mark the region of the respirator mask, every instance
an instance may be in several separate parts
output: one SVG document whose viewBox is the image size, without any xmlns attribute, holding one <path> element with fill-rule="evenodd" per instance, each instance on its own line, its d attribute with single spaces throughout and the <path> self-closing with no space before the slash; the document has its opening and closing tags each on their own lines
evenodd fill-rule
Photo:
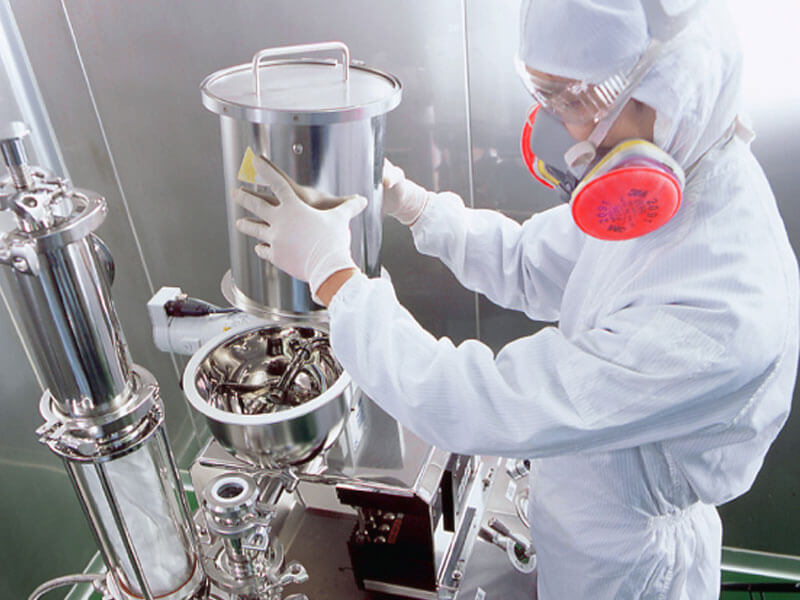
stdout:
<svg viewBox="0 0 800 600">
<path fill-rule="evenodd" d="M 620 142 L 604 153 L 599 152 L 600 146 L 639 84 L 663 50 L 687 24 L 702 2 L 678 17 L 666 16 L 658 0 L 642 0 L 647 19 L 650 42 L 632 69 L 615 73 L 596 84 L 540 74 L 531 70 L 518 58 L 517 71 L 525 86 L 537 103 L 530 112 L 523 127 L 521 146 L 524 162 L 535 179 L 547 187 L 560 189 L 578 227 L 587 234 L 603 240 L 628 240 L 648 234 L 667 223 L 680 208 L 685 177 L 683 169 L 669 154 L 651 142 L 641 139 L 630 139 Z M 594 126 L 587 140 L 575 142 L 564 123 Z"/>
<path fill-rule="evenodd" d="M 547 187 L 560 189 L 570 205 L 574 221 L 581 230 L 593 237 L 604 240 L 627 240 L 647 234 L 667 223 L 675 214 L 680 206 L 685 178 L 683 170 L 671 156 L 649 141 L 638 139 L 626 140 L 616 145 L 599 160 L 595 159 L 577 175 L 566 162 L 564 154 L 576 145 L 562 122 L 536 105 L 531 111 L 523 128 L 521 144 L 524 161 L 534 178 Z"/>
</svg>

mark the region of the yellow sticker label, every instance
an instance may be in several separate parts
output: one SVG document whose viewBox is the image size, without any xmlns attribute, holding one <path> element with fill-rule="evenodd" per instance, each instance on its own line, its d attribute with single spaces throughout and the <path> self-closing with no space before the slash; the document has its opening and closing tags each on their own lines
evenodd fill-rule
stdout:
<svg viewBox="0 0 800 600">
<path fill-rule="evenodd" d="M 256 173 L 254 165 L 255 154 L 250 147 L 248 147 L 242 160 L 238 174 L 238 179 L 243 182 L 254 184 L 256 183 Z"/>
</svg>

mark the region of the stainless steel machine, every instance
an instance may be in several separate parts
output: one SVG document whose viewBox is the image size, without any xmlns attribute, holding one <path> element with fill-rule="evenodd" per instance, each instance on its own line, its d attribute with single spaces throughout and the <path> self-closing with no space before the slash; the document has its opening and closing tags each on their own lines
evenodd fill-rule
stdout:
<svg viewBox="0 0 800 600">
<path fill-rule="evenodd" d="M 213 438 L 190 470 L 199 509 L 190 512 L 164 430 L 163 409 L 153 377 L 130 361 L 110 296 L 114 260 L 93 232 L 106 213 L 103 199 L 26 165 L 17 125 L 1 137 L 0 146 L 12 177 L 0 189 L 0 208 L 14 214 L 18 227 L 0 240 L 4 294 L 22 327 L 48 388 L 39 405 L 45 422 L 37 434 L 65 462 L 101 550 L 109 574 L 66 578 L 42 585 L 30 598 L 36 598 L 58 585 L 89 580 L 106 599 L 304 600 L 318 598 L 369 598 L 374 592 L 426 599 L 447 599 L 465 593 L 480 597 L 479 568 L 499 559 L 518 576 L 532 571 L 533 551 L 515 514 L 517 468 L 503 469 L 500 460 L 454 455 L 431 446 L 407 431 L 356 388 L 331 351 L 324 308 L 314 304 L 307 286 L 256 257 L 253 242 L 235 229 L 241 210 L 229 197 L 239 185 L 270 195 L 252 167 L 257 155 L 264 155 L 295 179 L 335 197 L 359 193 L 369 200 L 368 208 L 351 223 L 354 259 L 369 276 L 380 276 L 382 165 L 386 114 L 400 102 L 401 85 L 393 76 L 350 60 L 348 47 L 339 42 L 261 50 L 250 62 L 212 74 L 202 83 L 202 103 L 220 116 L 231 264 L 221 289 L 234 308 L 221 308 L 186 296 L 177 288 L 162 288 L 147 305 L 160 349 L 190 355 L 182 385 L 191 408 L 204 417 Z M 506 521 L 488 521 L 487 507 L 501 488 L 506 489 Z M 505 552 L 491 551 L 492 560 L 469 561 L 479 536 Z"/>
<path fill-rule="evenodd" d="M 206 494 L 236 474 L 247 474 L 271 503 L 267 520 L 291 557 L 308 556 L 311 542 L 305 529 L 313 516 L 315 535 L 340 548 L 336 560 L 313 557 L 302 562 L 310 579 L 297 587 L 311 596 L 353 598 L 359 593 L 380 592 L 416 598 L 455 598 L 464 580 L 464 568 L 478 534 L 493 484 L 505 474 L 495 461 L 454 455 L 432 447 L 403 429 L 355 387 L 327 353 L 326 312 L 312 303 L 308 288 L 255 256 L 253 240 L 236 231 L 234 224 L 244 211 L 230 200 L 232 190 L 242 185 L 268 196 L 270 191 L 255 177 L 252 161 L 257 154 L 264 155 L 296 180 L 334 197 L 359 193 L 368 199 L 368 208 L 351 223 L 353 257 L 368 276 L 380 275 L 383 142 L 386 114 L 400 102 L 401 86 L 396 77 L 350 60 L 348 47 L 337 42 L 261 50 L 250 62 L 211 74 L 201 85 L 203 105 L 220 116 L 231 266 L 222 283 L 223 294 L 235 306 L 267 323 L 248 322 L 212 338 L 194 353 L 184 373 L 184 390 L 192 407 L 204 415 L 216 440 L 192 469 L 196 487 Z M 164 322 L 157 305 L 180 298 L 179 289 L 163 292 L 153 308 L 156 335 L 171 348 L 187 347 L 178 336 L 171 336 L 181 319 Z M 333 594 L 319 583 L 340 580 L 342 570 L 352 571 L 350 593 Z M 525 536 L 496 524 L 489 540 L 506 548 L 508 539 L 523 540 Z M 262 401 L 295 393 L 308 398 L 282 407 L 266 406 Z M 229 317 L 212 316 L 213 325 L 197 327 L 209 332 L 227 322 Z M 520 556 L 530 558 L 532 547 L 514 543 Z"/>
<path fill-rule="evenodd" d="M 219 472 L 206 483 L 198 482 L 207 504 L 220 482 L 246 474 L 273 504 L 266 521 L 277 523 L 283 490 L 285 508 L 291 512 L 295 504 L 356 519 L 348 535 L 347 554 L 359 588 L 429 598 L 457 588 L 457 567 L 476 536 L 482 500 L 467 508 L 467 498 L 477 479 L 478 460 L 451 456 L 414 438 L 411 452 L 403 429 L 355 388 L 330 353 L 325 332 L 326 312 L 312 302 L 307 286 L 259 259 L 253 251 L 254 241 L 234 229 L 243 210 L 230 200 L 231 192 L 241 185 L 268 195 L 270 190 L 256 178 L 252 164 L 256 155 L 264 155 L 299 182 L 336 197 L 358 193 L 368 198 L 368 208 L 351 223 L 353 257 L 365 273 L 380 275 L 381 212 L 383 147 L 386 114 L 400 102 L 400 81 L 385 72 L 350 61 L 348 48 L 338 41 L 318 44 L 261 50 L 248 63 L 213 73 L 201 84 L 203 105 L 220 116 L 232 270 L 222 280 L 223 293 L 233 305 L 268 322 L 243 324 L 211 340 L 194 353 L 184 373 L 184 390 L 191 406 L 205 417 L 217 444 L 240 462 L 201 456 L 199 466 Z M 379 456 L 369 446 L 373 433 L 383 446 Z M 214 531 L 214 517 L 206 511 L 207 530 Z M 325 452 L 347 430 L 337 450 Z M 327 500 L 316 505 L 312 496 L 326 496 Z"/>
<path fill-rule="evenodd" d="M 230 303 L 248 313 L 269 318 L 324 318 L 324 311 L 313 302 L 307 286 L 258 258 L 253 251 L 254 241 L 235 230 L 235 221 L 244 215 L 244 210 L 232 201 L 230 192 L 241 186 L 268 192 L 256 179 L 249 162 L 254 154 L 264 155 L 300 184 L 313 187 L 330 196 L 363 195 L 368 201 L 368 207 L 351 222 L 352 252 L 355 261 L 369 277 L 379 275 L 380 266 L 383 146 L 386 114 L 400 104 L 401 84 L 395 77 L 373 68 L 351 62 L 348 47 L 340 41 L 260 50 L 248 63 L 221 70 L 208 76 L 201 85 L 203 106 L 219 115 L 227 206 L 231 269 L 225 276 L 222 285 L 224 295 Z"/>
<path fill-rule="evenodd" d="M 10 123 L 0 134 L 0 149 L 10 175 L 0 185 L 0 209 L 12 215 L 15 226 L 0 237 L 0 274 L 3 294 L 35 363 L 40 379 L 47 388 L 38 405 L 45 422 L 37 432 L 39 439 L 63 460 L 100 549 L 109 574 L 92 580 L 103 594 L 121 600 L 148 599 L 186 600 L 204 595 L 206 580 L 199 558 L 197 537 L 165 432 L 163 407 L 154 377 L 131 361 L 110 293 L 114 272 L 113 260 L 102 241 L 92 233 L 106 216 L 106 201 L 94 192 L 72 188 L 71 184 L 27 163 L 22 140 L 29 133 L 23 123 Z M 52 588 L 47 584 L 30 597 L 37 597 Z M 55 583 L 72 583 L 71 578 Z"/>
</svg>

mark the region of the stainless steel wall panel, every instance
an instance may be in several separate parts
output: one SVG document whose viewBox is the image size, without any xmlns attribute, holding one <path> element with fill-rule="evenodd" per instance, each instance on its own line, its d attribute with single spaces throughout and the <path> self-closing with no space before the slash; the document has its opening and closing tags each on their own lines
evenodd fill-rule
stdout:
<svg viewBox="0 0 800 600">
<path fill-rule="evenodd" d="M 533 102 L 516 75 L 513 59 L 517 49 L 519 25 L 519 1 L 492 3 L 468 0 L 466 6 L 468 61 L 470 84 L 470 106 L 473 189 L 476 207 L 498 210 L 512 219 L 522 222 L 536 212 L 544 210 L 559 203 L 557 194 L 536 182 L 523 164 L 520 151 L 520 138 L 523 125 Z M 521 312 L 505 310 L 480 297 L 479 311 L 481 339 L 496 351 L 510 341 L 526 334 L 533 334 L 546 324 L 532 321 Z"/>
</svg>

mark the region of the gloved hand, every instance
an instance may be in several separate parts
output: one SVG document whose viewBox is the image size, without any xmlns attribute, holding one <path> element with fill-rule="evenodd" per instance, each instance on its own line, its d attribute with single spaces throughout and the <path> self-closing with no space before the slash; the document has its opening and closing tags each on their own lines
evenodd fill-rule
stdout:
<svg viewBox="0 0 800 600">
<path fill-rule="evenodd" d="M 311 188 L 299 185 L 280 169 L 264 157 L 258 157 L 253 161 L 256 172 L 270 187 L 275 198 L 270 200 L 239 187 L 234 193 L 234 201 L 258 218 L 244 218 L 237 221 L 236 226 L 239 231 L 261 241 L 255 248 L 255 254 L 296 278 L 309 282 L 315 301 L 319 302 L 316 292 L 329 276 L 344 269 L 357 268 L 351 256 L 349 221 L 367 206 L 366 198 L 358 195 L 338 198 L 326 196 Z M 312 208 L 311 204 L 327 208 Z"/>
<path fill-rule="evenodd" d="M 424 211 L 427 205 L 430 193 L 419 185 L 407 179 L 402 169 L 392 164 L 389 160 L 385 159 L 382 179 L 384 188 L 383 205 L 383 212 L 392 216 L 405 225 L 410 226 L 416 222 Z"/>
</svg>

